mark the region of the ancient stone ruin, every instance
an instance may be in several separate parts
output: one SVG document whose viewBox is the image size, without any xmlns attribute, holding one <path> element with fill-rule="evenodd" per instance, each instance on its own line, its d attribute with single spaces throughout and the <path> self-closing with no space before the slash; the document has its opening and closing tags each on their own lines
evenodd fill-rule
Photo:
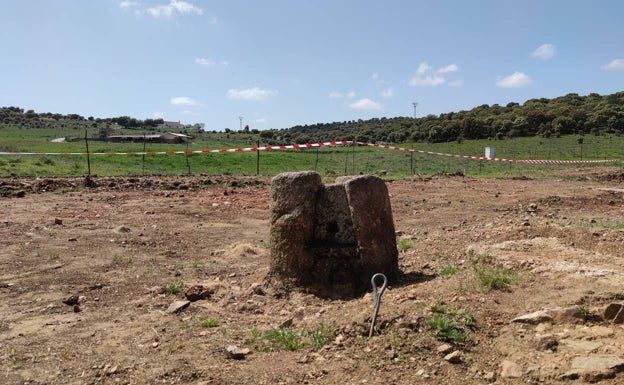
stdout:
<svg viewBox="0 0 624 385">
<path fill-rule="evenodd" d="M 370 279 L 376 273 L 385 273 L 391 282 L 398 272 L 398 255 L 389 195 L 384 180 L 372 175 L 338 178 L 335 184 L 324 185 L 319 174 L 312 172 L 282 173 L 272 179 L 270 193 L 270 206 L 271 276 L 304 288 L 317 295 L 325 297 L 349 297 L 371 289 Z"/>
</svg>

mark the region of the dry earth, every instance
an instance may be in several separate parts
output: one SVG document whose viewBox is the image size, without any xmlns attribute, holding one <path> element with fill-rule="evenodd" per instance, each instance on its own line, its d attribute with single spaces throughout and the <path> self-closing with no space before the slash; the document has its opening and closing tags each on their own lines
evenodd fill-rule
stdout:
<svg viewBox="0 0 624 385">
<path fill-rule="evenodd" d="M 382 298 L 377 335 L 367 338 L 372 310 L 372 294 L 352 299 L 328 300 L 285 288 L 264 279 L 268 270 L 268 181 L 203 177 L 133 178 L 93 178 L 91 187 L 85 189 L 83 179 L 0 179 L 0 384 L 427 384 L 624 383 L 624 327 L 602 317 L 607 305 L 624 301 L 624 189 L 621 169 L 577 169 L 539 179 L 474 179 L 454 175 L 388 182 L 396 230 L 402 246 L 400 251 L 401 281 L 392 283 Z M 447 344 L 437 338 L 429 322 L 435 314 L 444 314 L 464 330 L 467 341 Z M 304 336 L 304 345 L 293 351 L 270 346 L 266 331 L 285 327 Z M 478 273 L 513 271 L 510 288 L 489 291 L 480 284 Z M 184 293 L 170 294 L 177 282 L 185 289 L 201 283 L 205 296 L 177 312 L 170 311 L 172 302 L 185 300 Z M 243 358 L 235 359 L 224 352 L 227 345 L 237 345 Z M 526 323 L 511 320 L 533 312 Z M 313 346 L 324 337 L 328 340 L 323 348 Z M 314 340 L 304 331 L 317 330 Z"/>
</svg>

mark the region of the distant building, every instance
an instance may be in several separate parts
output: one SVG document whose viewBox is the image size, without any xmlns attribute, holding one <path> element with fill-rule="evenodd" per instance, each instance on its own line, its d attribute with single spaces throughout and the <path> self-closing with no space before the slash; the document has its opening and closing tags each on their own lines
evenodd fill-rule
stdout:
<svg viewBox="0 0 624 385">
<path fill-rule="evenodd" d="M 167 143 L 183 143 L 193 138 L 192 136 L 178 133 L 164 133 L 162 134 L 152 134 L 148 135 L 136 134 L 129 134 L 111 135 L 106 137 L 106 140 L 112 142 L 138 142 Z"/>
<path fill-rule="evenodd" d="M 180 121 L 174 122 L 176 121 L 163 121 L 163 123 L 159 125 L 158 124 L 158 128 L 171 128 L 180 129 L 184 128 L 184 126 Z"/>
</svg>

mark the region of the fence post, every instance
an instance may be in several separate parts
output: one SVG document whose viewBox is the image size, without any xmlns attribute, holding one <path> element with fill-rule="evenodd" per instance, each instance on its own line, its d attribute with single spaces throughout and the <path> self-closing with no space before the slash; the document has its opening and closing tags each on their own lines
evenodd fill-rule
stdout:
<svg viewBox="0 0 624 385">
<path fill-rule="evenodd" d="M 91 173 L 90 161 L 90 157 L 88 139 L 87 134 L 87 130 L 85 127 L 85 138 L 86 150 L 88 166 L 88 173 L 89 177 Z"/>
<path fill-rule="evenodd" d="M 260 144 L 260 140 L 257 140 L 257 146 L 256 150 L 257 154 L 256 165 L 256 176 L 260 175 L 259 174 L 260 166 L 260 149 L 259 151 Z"/>
<path fill-rule="evenodd" d="M 142 163 L 142 174 L 145 175 L 145 161 L 146 143 L 146 135 L 144 132 L 143 139 L 143 146 Z"/>
</svg>

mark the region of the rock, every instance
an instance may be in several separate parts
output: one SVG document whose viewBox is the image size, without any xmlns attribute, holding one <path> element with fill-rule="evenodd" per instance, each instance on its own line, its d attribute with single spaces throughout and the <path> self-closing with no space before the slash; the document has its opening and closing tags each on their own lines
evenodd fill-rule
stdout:
<svg viewBox="0 0 624 385">
<path fill-rule="evenodd" d="M 79 313 L 81 310 L 78 304 L 74 305 L 73 306 L 73 312 L 75 313 Z"/>
<path fill-rule="evenodd" d="M 578 370 L 583 373 L 600 372 L 607 370 L 611 370 L 620 371 L 624 369 L 624 359 L 614 355 L 590 355 L 586 357 L 574 357 L 571 362 L 571 370 Z"/>
<path fill-rule="evenodd" d="M 56 218 L 54 220 L 54 224 L 57 225 L 62 225 L 63 223 L 62 219 Z"/>
<path fill-rule="evenodd" d="M 542 351 L 550 350 L 552 351 L 556 351 L 559 343 L 557 339 L 554 335 L 550 334 L 546 334 L 542 335 L 539 334 L 534 336 L 535 344 L 535 349 Z"/>
<path fill-rule="evenodd" d="M 340 334 L 339 335 L 335 337 L 334 344 L 338 346 L 343 346 L 344 341 L 345 339 L 344 335 Z"/>
<path fill-rule="evenodd" d="M 172 314 L 177 313 L 185 309 L 189 306 L 191 302 L 189 301 L 179 300 L 175 300 L 177 301 L 172 302 L 167 309 L 167 313 L 168 313 Z"/>
<path fill-rule="evenodd" d="M 266 295 L 266 293 L 261 283 L 256 282 L 256 283 L 251 284 L 250 286 L 243 294 L 244 297 L 250 297 L 253 295 L 258 295 L 262 296 Z"/>
<path fill-rule="evenodd" d="M 350 297 L 370 288 L 370 278 L 376 273 L 384 273 L 391 282 L 398 271 L 398 252 L 388 191 L 384 181 L 372 175 L 338 178 L 335 184 L 322 185 L 320 175 L 314 172 L 287 172 L 272 178 L 269 204 L 270 214 L 271 275 L 306 288 L 316 295 L 327 297 L 335 296 Z"/>
<path fill-rule="evenodd" d="M 593 341 L 584 340 L 570 339 L 563 339 L 560 343 L 576 351 L 588 352 L 592 352 L 600 348 L 603 344 L 599 342 Z"/>
<path fill-rule="evenodd" d="M 494 371 L 489 371 L 491 372 L 486 372 L 483 376 L 484 379 L 489 382 L 494 382 L 496 379 L 496 375 Z"/>
<path fill-rule="evenodd" d="M 250 349 L 246 348 L 241 349 L 235 345 L 227 345 L 225 348 L 225 353 L 227 358 L 239 360 L 244 359 L 249 353 L 250 355 Z"/>
<path fill-rule="evenodd" d="M 212 292 L 201 285 L 192 285 L 186 289 L 184 293 L 187 300 L 193 302 L 205 299 L 210 298 Z"/>
<path fill-rule="evenodd" d="M 552 321 L 554 319 L 546 312 L 542 310 L 527 314 L 515 318 L 510 322 L 523 323 L 534 324 L 538 324 L 544 322 Z"/>
<path fill-rule="evenodd" d="M 454 351 L 451 353 L 447 354 L 444 358 L 445 361 L 455 364 L 461 363 L 461 353 L 458 351 Z"/>
<path fill-rule="evenodd" d="M 442 344 L 436 348 L 436 350 L 439 354 L 443 354 L 444 355 L 448 354 L 453 350 L 453 346 L 449 344 Z"/>
<path fill-rule="evenodd" d="M 521 366 L 514 362 L 508 360 L 504 360 L 501 364 L 501 378 L 518 378 L 522 377 L 523 372 Z"/>
<path fill-rule="evenodd" d="M 604 319 L 612 322 L 618 324 L 624 323 L 624 304 L 620 303 L 610 303 L 604 311 Z"/>
<path fill-rule="evenodd" d="M 72 295 L 66 298 L 67 299 L 62 300 L 63 303 L 70 306 L 78 305 L 80 297 L 77 295 Z"/>
<path fill-rule="evenodd" d="M 122 226 L 118 226 L 113 229 L 113 232 L 118 233 L 128 233 L 131 231 L 128 227 L 121 225 Z"/>
</svg>

